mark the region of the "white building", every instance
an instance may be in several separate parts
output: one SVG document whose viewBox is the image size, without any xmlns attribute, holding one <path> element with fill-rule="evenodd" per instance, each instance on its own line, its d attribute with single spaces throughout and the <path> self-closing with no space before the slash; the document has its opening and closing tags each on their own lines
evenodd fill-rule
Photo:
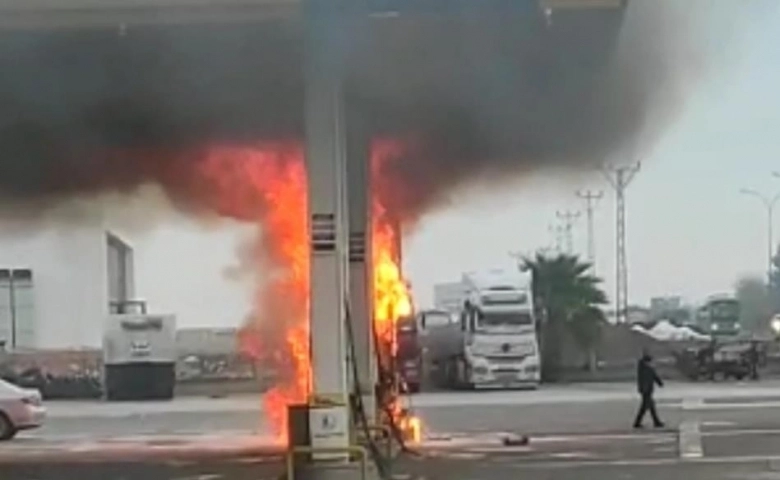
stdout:
<svg viewBox="0 0 780 480">
<path fill-rule="evenodd" d="M 8 349 L 55 349 L 94 348 L 101 346 L 103 327 L 111 302 L 131 299 L 134 295 L 133 262 L 132 249 L 117 236 L 105 230 L 100 224 L 90 226 L 68 227 L 10 228 L 0 232 L 0 342 L 4 341 Z"/>
</svg>

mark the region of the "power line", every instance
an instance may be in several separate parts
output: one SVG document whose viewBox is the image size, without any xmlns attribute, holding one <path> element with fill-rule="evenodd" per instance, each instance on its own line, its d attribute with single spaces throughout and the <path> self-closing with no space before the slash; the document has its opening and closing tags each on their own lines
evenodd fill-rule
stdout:
<svg viewBox="0 0 780 480">
<path fill-rule="evenodd" d="M 640 168 L 640 163 L 629 165 L 605 167 L 604 174 L 616 193 L 616 318 L 618 323 L 623 323 L 627 321 L 628 301 L 628 270 L 626 250 L 626 228 L 625 195 L 626 190 Z"/>
<path fill-rule="evenodd" d="M 573 224 L 580 216 L 580 212 L 574 211 L 559 211 L 555 214 L 562 222 L 563 234 L 566 244 L 566 254 L 572 255 L 574 250 L 572 230 Z"/>
<path fill-rule="evenodd" d="M 594 224 L 594 211 L 596 203 L 603 197 L 603 191 L 580 190 L 575 193 L 577 197 L 584 200 L 586 205 L 587 233 L 587 252 L 588 260 L 592 267 L 592 269 L 595 273 L 595 247 Z"/>
</svg>

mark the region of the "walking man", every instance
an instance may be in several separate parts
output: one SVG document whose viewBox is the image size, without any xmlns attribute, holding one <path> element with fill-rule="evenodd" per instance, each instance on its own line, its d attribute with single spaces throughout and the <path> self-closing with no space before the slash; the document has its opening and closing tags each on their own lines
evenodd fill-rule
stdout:
<svg viewBox="0 0 780 480">
<path fill-rule="evenodd" d="M 655 386 L 663 387 L 663 383 L 652 364 L 652 357 L 645 352 L 638 363 L 637 376 L 637 383 L 638 391 L 641 396 L 641 403 L 634 422 L 634 428 L 643 428 L 643 419 L 646 413 L 649 411 L 656 428 L 662 428 L 664 425 L 658 416 L 653 395 Z"/>
</svg>

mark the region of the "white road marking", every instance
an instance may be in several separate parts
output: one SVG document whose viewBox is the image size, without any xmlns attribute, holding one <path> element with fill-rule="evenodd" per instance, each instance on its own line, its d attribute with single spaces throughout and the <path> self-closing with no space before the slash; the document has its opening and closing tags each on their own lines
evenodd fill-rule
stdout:
<svg viewBox="0 0 780 480">
<path fill-rule="evenodd" d="M 703 408 L 705 404 L 703 398 L 699 397 L 689 397 L 683 399 L 682 404 L 682 410 L 687 411 L 694 410 L 698 410 Z"/>
<path fill-rule="evenodd" d="M 697 459 L 703 457 L 703 450 L 699 422 L 694 420 L 686 420 L 679 426 L 679 450 L 681 458 L 686 459 Z"/>
<path fill-rule="evenodd" d="M 762 401 L 760 402 L 740 402 L 728 403 L 724 402 L 710 403 L 705 403 L 703 402 L 699 405 L 686 407 L 684 402 L 683 405 L 683 410 L 722 410 L 745 409 L 759 409 L 780 408 L 780 401 Z"/>
<path fill-rule="evenodd" d="M 735 429 L 729 430 L 706 431 L 701 433 L 702 436 L 718 437 L 722 437 L 746 435 L 780 435 L 780 429 Z"/>
<path fill-rule="evenodd" d="M 594 456 L 590 453 L 586 452 L 554 452 L 548 455 L 553 458 L 570 459 L 583 459 L 588 458 Z"/>
<path fill-rule="evenodd" d="M 659 443 L 677 438 L 674 432 L 665 431 L 659 431 L 652 433 L 636 433 L 616 434 L 606 433 L 602 434 L 596 433 L 590 434 L 554 435 L 532 436 L 530 440 L 532 444 L 541 443 L 555 443 L 585 441 L 605 441 L 646 440 L 650 443 Z"/>
<path fill-rule="evenodd" d="M 215 480 L 219 479 L 224 478 L 224 475 L 218 474 L 197 474 L 193 476 L 182 477 L 178 477 L 172 480 Z"/>
<path fill-rule="evenodd" d="M 727 478 L 731 478 L 735 480 L 780 480 L 780 472 L 762 472 L 754 473 L 740 472 L 738 473 L 732 474 Z"/>
<path fill-rule="evenodd" d="M 548 469 L 594 467 L 649 467 L 678 465 L 683 463 L 718 465 L 766 463 L 780 461 L 780 456 L 734 456 L 730 457 L 706 457 L 690 459 L 682 459 L 674 457 L 665 458 L 643 459 L 597 460 L 582 460 L 560 461 L 519 463 L 515 468 L 523 470 L 538 469 L 544 470 Z"/>
<path fill-rule="evenodd" d="M 729 421 L 703 421 L 701 424 L 702 427 L 730 427 L 738 425 L 738 423 Z"/>
</svg>

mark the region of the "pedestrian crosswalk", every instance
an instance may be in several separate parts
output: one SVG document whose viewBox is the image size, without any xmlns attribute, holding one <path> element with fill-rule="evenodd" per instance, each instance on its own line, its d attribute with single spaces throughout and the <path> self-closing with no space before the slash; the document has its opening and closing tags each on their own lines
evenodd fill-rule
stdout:
<svg viewBox="0 0 780 480">
<path fill-rule="evenodd" d="M 688 459 L 701 458 L 703 455 L 703 451 L 701 434 L 699 421 L 694 420 L 684 421 L 679 428 L 679 448 L 680 456 L 684 459 Z"/>
</svg>

